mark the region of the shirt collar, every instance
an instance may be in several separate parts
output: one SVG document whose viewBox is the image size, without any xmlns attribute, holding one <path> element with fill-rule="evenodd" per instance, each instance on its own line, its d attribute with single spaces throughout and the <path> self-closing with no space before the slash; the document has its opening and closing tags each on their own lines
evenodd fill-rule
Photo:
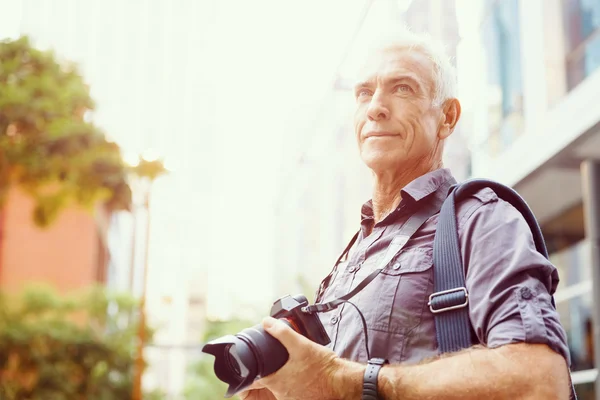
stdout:
<svg viewBox="0 0 600 400">
<path fill-rule="evenodd" d="M 448 168 L 442 168 L 430 172 L 417 178 L 404 187 L 401 191 L 402 200 L 401 205 L 408 198 L 415 202 L 419 201 L 438 190 L 444 183 L 453 178 L 452 174 Z M 361 208 L 361 222 L 374 218 L 372 200 L 368 200 Z"/>
<path fill-rule="evenodd" d="M 446 182 L 452 178 L 452 174 L 448 168 L 442 168 L 430 172 L 417 178 L 404 187 L 401 191 L 402 198 L 406 198 L 406 194 L 416 202 L 435 192 Z"/>
</svg>

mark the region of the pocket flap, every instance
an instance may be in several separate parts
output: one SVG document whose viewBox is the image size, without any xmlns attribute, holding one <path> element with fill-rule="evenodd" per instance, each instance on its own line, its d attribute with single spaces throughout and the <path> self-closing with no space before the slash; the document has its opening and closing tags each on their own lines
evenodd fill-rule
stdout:
<svg viewBox="0 0 600 400">
<path fill-rule="evenodd" d="M 433 257 L 431 249 L 417 247 L 404 250 L 395 257 L 392 261 L 387 264 L 382 273 L 389 275 L 399 275 L 409 273 L 423 272 L 431 268 L 433 264 Z"/>
</svg>

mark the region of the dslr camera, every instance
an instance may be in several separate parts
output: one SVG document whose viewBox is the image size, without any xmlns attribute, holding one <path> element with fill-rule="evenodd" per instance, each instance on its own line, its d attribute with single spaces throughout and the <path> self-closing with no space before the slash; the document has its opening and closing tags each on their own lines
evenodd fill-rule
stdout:
<svg viewBox="0 0 600 400">
<path fill-rule="evenodd" d="M 222 381 L 230 385 L 224 397 L 228 398 L 248 387 L 257 379 L 268 376 L 281 368 L 287 362 L 289 355 L 285 347 L 258 324 L 233 335 L 227 335 L 211 341 L 203 346 L 202 351 L 215 356 L 214 369 L 216 376 Z M 319 344 L 326 345 L 330 343 L 330 339 L 317 315 L 302 311 L 303 307 L 308 306 L 308 300 L 304 295 L 288 296 L 278 299 L 271 308 L 270 316 L 281 320 L 298 333 Z"/>
</svg>

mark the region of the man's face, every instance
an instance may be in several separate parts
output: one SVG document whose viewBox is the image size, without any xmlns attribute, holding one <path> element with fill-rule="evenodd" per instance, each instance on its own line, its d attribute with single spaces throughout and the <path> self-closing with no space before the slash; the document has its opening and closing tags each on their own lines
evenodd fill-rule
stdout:
<svg viewBox="0 0 600 400">
<path fill-rule="evenodd" d="M 355 130 L 361 157 L 368 167 L 377 173 L 393 172 L 408 168 L 413 169 L 429 168 L 436 154 L 441 151 L 438 134 L 445 119 L 442 109 L 433 104 L 435 90 L 434 65 L 430 59 L 416 49 L 390 48 L 377 52 L 368 60 L 359 83 L 355 87 L 357 106 L 355 117 Z"/>
</svg>

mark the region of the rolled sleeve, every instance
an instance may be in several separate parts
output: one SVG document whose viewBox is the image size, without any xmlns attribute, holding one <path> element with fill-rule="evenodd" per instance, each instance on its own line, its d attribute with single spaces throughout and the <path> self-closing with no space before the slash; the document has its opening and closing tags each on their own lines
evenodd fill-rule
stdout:
<svg viewBox="0 0 600 400">
<path fill-rule="evenodd" d="M 567 344 L 566 334 L 559 320 L 559 316 L 551 300 L 558 283 L 558 273 L 555 267 L 542 255 L 536 250 L 531 231 L 521 213 L 508 203 L 496 197 L 480 205 L 466 218 L 459 230 L 459 234 L 466 271 L 466 286 L 469 293 L 469 308 L 471 321 L 476 335 L 480 343 L 492 348 L 507 344 L 523 342 L 527 343 L 546 344 L 565 358 L 570 366 L 570 356 Z"/>
</svg>

